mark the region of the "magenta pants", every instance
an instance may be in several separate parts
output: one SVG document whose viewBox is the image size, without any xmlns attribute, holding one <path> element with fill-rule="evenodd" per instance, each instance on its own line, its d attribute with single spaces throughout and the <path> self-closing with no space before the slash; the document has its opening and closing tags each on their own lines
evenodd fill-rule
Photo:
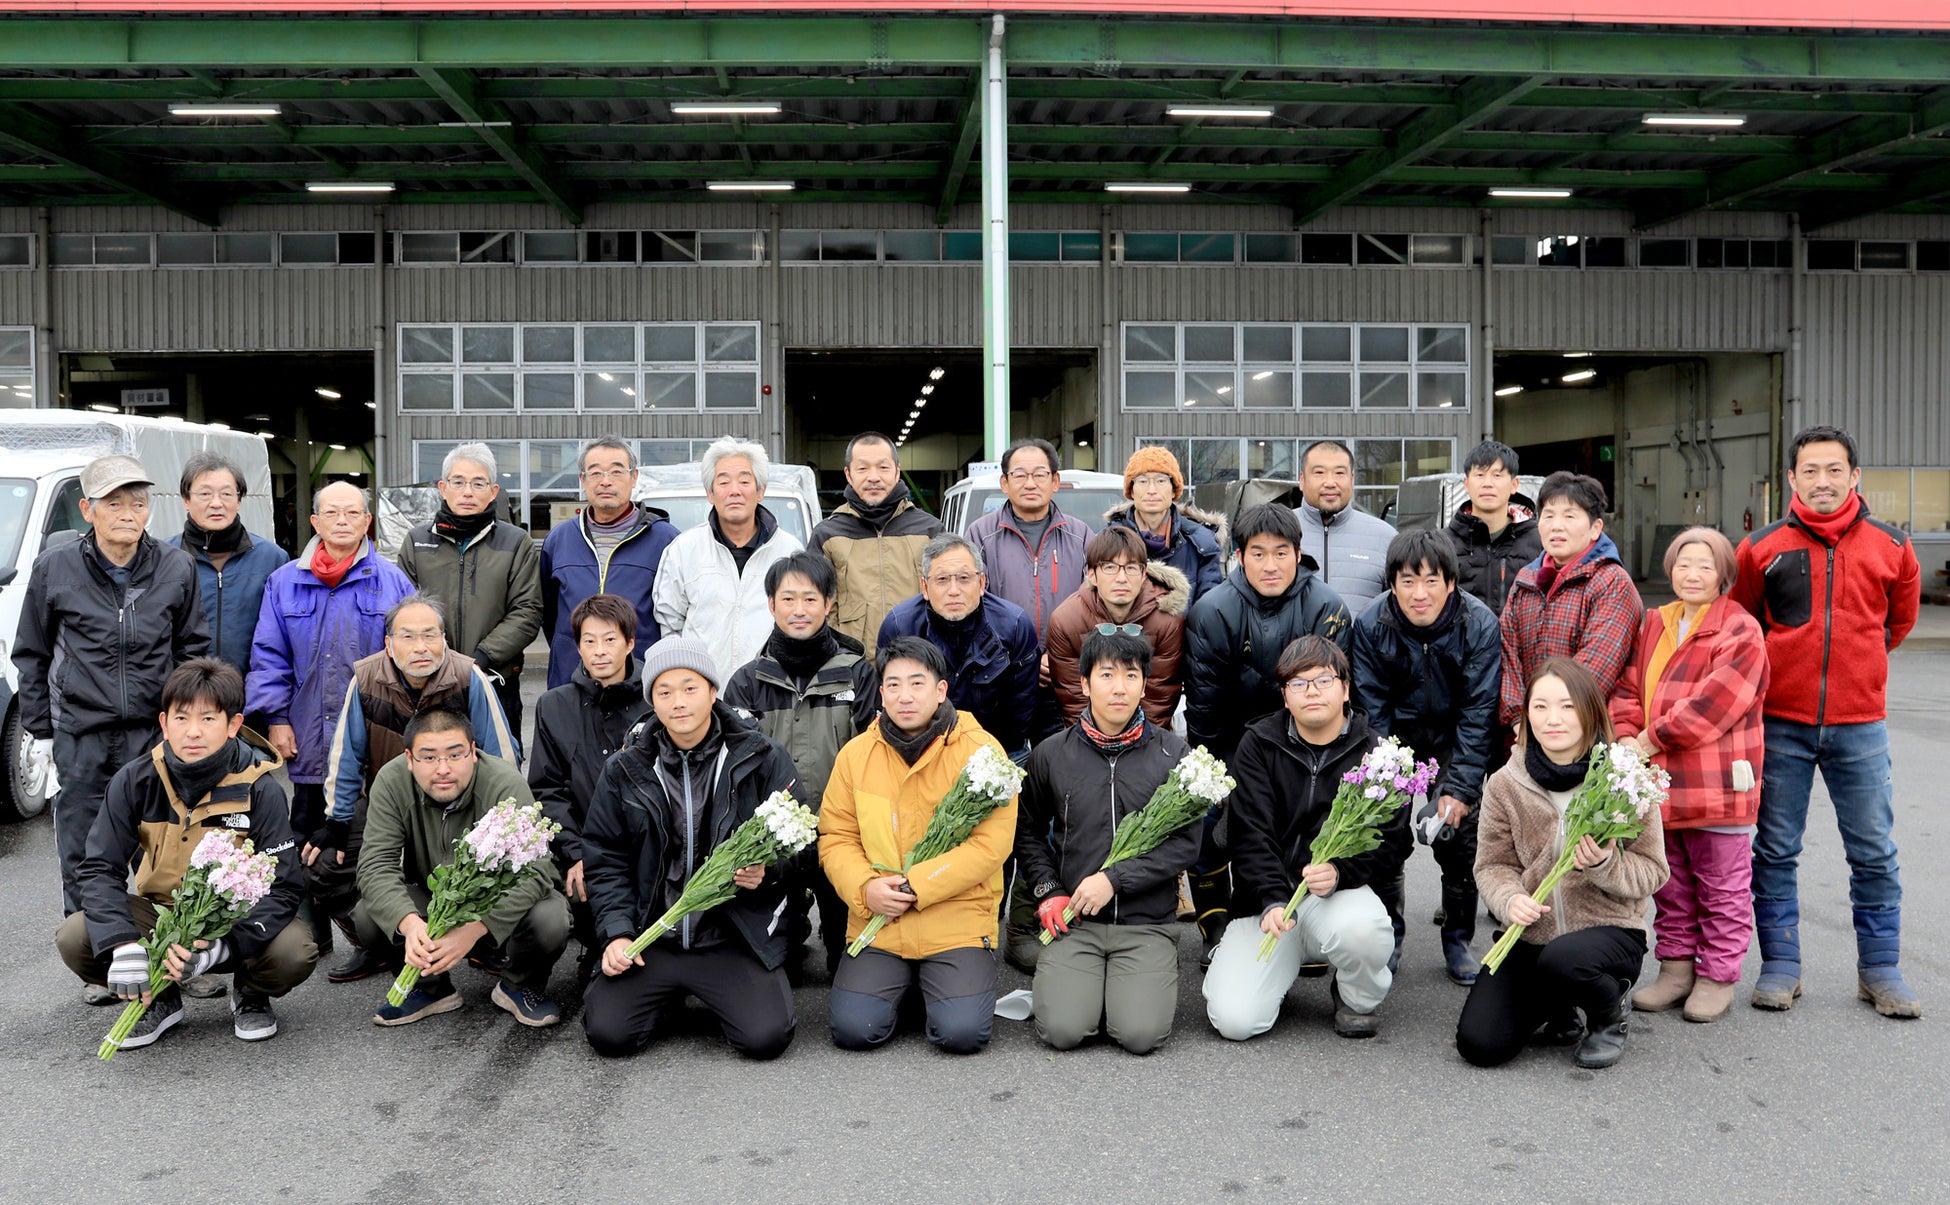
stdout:
<svg viewBox="0 0 1950 1205">
<path fill-rule="evenodd" d="M 1726 983 L 1738 982 L 1754 929 L 1754 912 L 1751 894 L 1752 862 L 1750 835 L 1712 832 L 1698 829 L 1665 830 L 1663 839 L 1672 877 L 1655 894 L 1656 957 L 1662 961 L 1696 959 L 1699 976 Z"/>
</svg>

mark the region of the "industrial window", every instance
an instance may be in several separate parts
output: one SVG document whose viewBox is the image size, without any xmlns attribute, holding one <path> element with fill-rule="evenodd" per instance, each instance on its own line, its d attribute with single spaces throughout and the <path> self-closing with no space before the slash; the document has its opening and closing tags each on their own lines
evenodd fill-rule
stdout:
<svg viewBox="0 0 1950 1205">
<path fill-rule="evenodd" d="M 399 232 L 396 237 L 398 263 L 413 265 L 444 265 L 511 264 L 516 262 L 517 237 L 513 231 L 475 231 L 471 232 Z"/>
<path fill-rule="evenodd" d="M 1889 241 L 1871 241 L 1865 240 L 1859 243 L 1859 268 L 1863 271 L 1907 271 L 1910 266 L 1909 260 L 1910 246 L 1909 242 Z"/>
<path fill-rule="evenodd" d="M 351 232 L 322 232 L 318 233 L 288 233 L 279 236 L 279 261 L 286 266 L 370 266 L 373 262 L 374 237 L 371 233 Z"/>
<path fill-rule="evenodd" d="M 758 323 L 494 323 L 486 324 L 402 324 L 399 329 L 399 396 L 402 413 L 623 413 L 688 411 L 753 412 L 759 407 L 760 337 Z"/>
<path fill-rule="evenodd" d="M 558 524 L 571 518 L 583 503 L 577 475 L 577 457 L 582 441 L 570 439 L 486 440 L 497 461 L 497 477 L 516 523 L 526 526 L 534 536 L 541 537 Z M 639 465 L 681 464 L 699 460 L 710 440 L 676 439 L 641 439 L 635 443 Z M 463 440 L 416 440 L 412 442 L 415 480 L 424 482 L 438 480 L 444 457 Z"/>
<path fill-rule="evenodd" d="M 0 267 L 32 267 L 32 236 L 24 234 L 0 235 Z"/>
<path fill-rule="evenodd" d="M 531 232 L 523 234 L 522 256 L 524 263 L 535 264 L 575 263 L 579 261 L 579 246 L 582 235 L 572 231 Z"/>
<path fill-rule="evenodd" d="M 1301 458 L 1306 448 L 1320 438 L 1339 438 L 1328 435 L 1297 437 L 1247 435 L 1243 437 L 1204 437 L 1138 438 L 1138 447 L 1157 446 L 1171 450 L 1185 472 L 1187 486 L 1255 478 L 1298 481 Z M 1409 477 L 1453 471 L 1454 441 L 1447 439 L 1354 438 L 1341 440 L 1352 448 L 1355 458 L 1356 504 L 1369 513 L 1385 516 L 1403 479 Z"/>
<path fill-rule="evenodd" d="M 1934 240 L 1924 240 L 1916 243 L 1916 270 L 1920 272 L 1950 272 L 1950 241 Z"/>
<path fill-rule="evenodd" d="M 1468 409 L 1471 339 L 1466 324 L 1412 324 L 1126 323 L 1123 329 L 1123 409 L 1132 411 Z"/>
<path fill-rule="evenodd" d="M 154 261 L 154 238 L 148 234 L 57 234 L 52 237 L 52 265 L 58 267 L 150 267 Z"/>
<path fill-rule="evenodd" d="M 1851 271 L 1855 269 L 1856 243 L 1852 240 L 1826 239 L 1811 239 L 1806 242 L 1808 270 Z"/>
<path fill-rule="evenodd" d="M 672 263 L 685 264 L 698 262 L 698 248 L 697 231 L 643 231 L 640 237 L 641 258 L 644 263 Z"/>
<path fill-rule="evenodd" d="M 1917 535 L 1930 536 L 1950 534 L 1950 468 L 1932 467 L 1868 468 L 1863 469 L 1860 491 L 1877 519 Z"/>
<path fill-rule="evenodd" d="M 1650 268 L 1687 268 L 1691 266 L 1692 240 L 1681 238 L 1644 238 L 1639 241 L 1639 266 Z"/>
<path fill-rule="evenodd" d="M 32 327 L 0 327 L 0 408 L 24 408 L 34 405 L 34 332 Z"/>
</svg>

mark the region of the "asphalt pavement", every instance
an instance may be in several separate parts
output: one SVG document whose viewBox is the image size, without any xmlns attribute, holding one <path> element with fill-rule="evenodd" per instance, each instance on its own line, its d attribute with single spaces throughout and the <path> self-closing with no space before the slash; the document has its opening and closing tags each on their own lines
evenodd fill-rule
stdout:
<svg viewBox="0 0 1950 1205">
<path fill-rule="evenodd" d="M 1105 1044 L 1060 1054 L 1040 1046 L 1030 1024 L 997 1019 L 994 1045 L 976 1057 L 938 1055 L 915 1033 L 874 1054 L 841 1053 L 827 1039 L 827 987 L 819 968 L 797 994 L 798 1040 L 777 1063 L 749 1064 L 732 1055 L 695 1008 L 639 1058 L 602 1061 L 583 1042 L 567 956 L 551 986 L 570 1014 L 558 1029 L 529 1032 L 486 1001 L 491 980 L 467 967 L 455 974 L 467 1008 L 398 1030 L 370 1024 L 384 981 L 331 985 L 319 974 L 277 1004 L 281 1033 L 255 1046 L 233 1038 L 224 1001 L 189 1001 L 187 1019 L 155 1045 L 100 1064 L 93 1055 L 116 1010 L 87 1007 L 51 945 L 60 899 L 48 819 L 0 830 L 0 981 L 6 1056 L 0 1083 L 0 1200 L 193 1199 L 308 1201 L 593 1200 L 855 1201 L 1368 1200 L 1439 1201 L 1940 1201 L 1946 1197 L 1950 1048 L 1950 866 L 1938 849 L 1944 779 L 1950 776 L 1950 639 L 1898 653 L 1891 688 L 1899 840 L 1906 888 L 1904 969 L 1925 1003 L 1925 1020 L 1887 1021 L 1857 1000 L 1845 867 L 1827 799 L 1817 791 L 1802 874 L 1806 994 L 1790 1014 L 1748 1008 L 1756 951 L 1729 1018 L 1711 1026 L 1635 1015 L 1625 1060 L 1607 1072 L 1575 1070 L 1568 1050 L 1534 1049 L 1501 1070 L 1474 1070 L 1455 1055 L 1452 1030 L 1465 993 L 1445 978 L 1432 925 L 1438 876 L 1425 850 L 1410 864 L 1410 937 L 1379 1038 L 1356 1042 L 1334 1036 L 1325 980 L 1300 980 L 1273 1032 L 1243 1045 L 1220 1040 L 1205 1022 L 1191 928 L 1182 942 L 1178 1029 L 1162 1050 L 1140 1059 Z M 1005 968 L 1004 990 L 1027 983 Z"/>
</svg>

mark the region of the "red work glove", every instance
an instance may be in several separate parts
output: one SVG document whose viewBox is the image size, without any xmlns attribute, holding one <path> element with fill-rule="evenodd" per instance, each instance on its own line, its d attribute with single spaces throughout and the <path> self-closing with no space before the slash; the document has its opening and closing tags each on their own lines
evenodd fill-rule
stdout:
<svg viewBox="0 0 1950 1205">
<path fill-rule="evenodd" d="M 1072 898 L 1068 895 L 1055 895 L 1047 898 L 1037 905 L 1037 918 L 1045 930 L 1058 935 L 1066 934 L 1069 926 L 1064 922 L 1062 914 L 1070 905 Z"/>
</svg>

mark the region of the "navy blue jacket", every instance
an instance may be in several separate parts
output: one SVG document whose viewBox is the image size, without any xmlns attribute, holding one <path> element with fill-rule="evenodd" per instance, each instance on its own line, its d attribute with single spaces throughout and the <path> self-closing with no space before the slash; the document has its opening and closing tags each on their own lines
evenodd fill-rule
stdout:
<svg viewBox="0 0 1950 1205">
<path fill-rule="evenodd" d="M 579 512 L 573 521 L 555 526 L 544 540 L 540 560 L 543 601 L 542 629 L 549 634 L 550 648 L 547 683 L 549 690 L 568 683 L 581 663 L 570 619 L 577 604 L 596 593 L 613 593 L 630 601 L 638 613 L 635 649 L 647 650 L 662 634 L 655 615 L 653 588 L 664 551 L 679 533 L 664 511 L 646 506 L 638 506 L 646 522 L 614 548 L 606 569 L 598 563 L 595 547 L 586 530 L 587 508 Z"/>
<path fill-rule="evenodd" d="M 220 571 L 202 552 L 184 548 L 195 563 L 203 608 L 210 628 L 212 654 L 247 676 L 249 670 L 251 649 L 267 581 L 272 573 L 290 559 L 273 540 L 246 531 L 238 550 L 229 557 Z M 183 549 L 183 536 L 179 534 L 163 542 Z"/>
<path fill-rule="evenodd" d="M 1166 563 L 1182 572 L 1192 587 L 1191 598 L 1192 603 L 1220 585 L 1225 579 L 1225 559 L 1222 553 L 1225 525 L 1223 517 L 1175 503 L 1171 511 L 1173 527 L 1167 551 L 1161 556 L 1152 556 L 1152 561 Z M 1134 506 L 1127 502 L 1104 513 L 1107 524 L 1138 529 Z"/>
<path fill-rule="evenodd" d="M 960 711 L 967 712 L 1009 752 L 1018 753 L 1029 740 L 1037 709 L 1040 650 L 1035 624 L 1021 608 L 992 593 L 985 593 L 973 619 L 976 628 L 966 650 L 953 648 L 926 601 L 918 595 L 897 605 L 882 623 L 875 647 L 884 650 L 890 641 L 903 636 L 919 636 L 940 648 L 950 664 L 949 701 Z"/>
<path fill-rule="evenodd" d="M 1427 628 L 1417 628 L 1400 614 L 1391 592 L 1380 596 L 1355 620 L 1350 650 L 1355 706 L 1365 711 L 1370 726 L 1379 737 L 1395 736 L 1412 749 L 1418 761 L 1436 757 L 1441 774 L 1430 798 L 1451 795 L 1473 808 L 1480 800 L 1491 746 L 1497 735 L 1497 716 L 1502 680 L 1501 623 L 1487 605 L 1458 587 L 1453 597 L 1453 612 Z"/>
</svg>

